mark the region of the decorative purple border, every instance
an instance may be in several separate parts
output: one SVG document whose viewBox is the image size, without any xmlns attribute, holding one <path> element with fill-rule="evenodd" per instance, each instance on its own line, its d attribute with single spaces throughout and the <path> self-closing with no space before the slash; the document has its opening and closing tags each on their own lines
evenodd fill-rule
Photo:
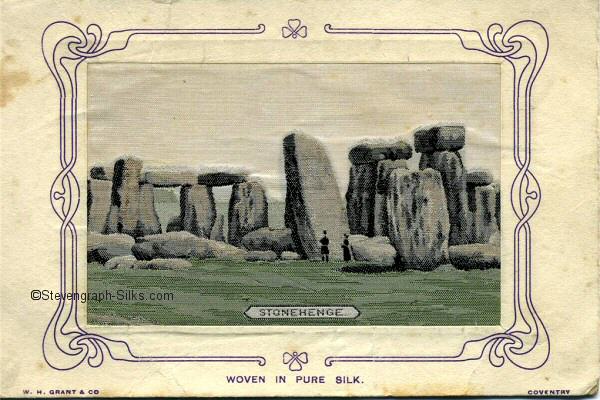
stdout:
<svg viewBox="0 0 600 400">
<path fill-rule="evenodd" d="M 533 305 L 532 294 L 532 260 L 530 220 L 537 210 L 541 199 L 540 186 L 530 169 L 532 155 L 531 144 L 532 121 L 531 106 L 533 85 L 546 59 L 549 47 L 548 33 L 542 24 L 532 20 L 523 20 L 512 25 L 505 31 L 500 24 L 494 23 L 488 27 L 485 41 L 479 31 L 459 29 L 333 28 L 331 24 L 325 24 L 324 31 L 329 34 L 372 35 L 455 35 L 464 49 L 480 52 L 509 61 L 513 70 L 513 150 L 514 162 L 519 171 L 513 181 L 511 191 L 512 208 L 519 221 L 514 228 L 514 294 L 513 303 L 514 317 L 510 328 L 494 334 L 465 342 L 459 352 L 453 355 L 406 356 L 326 356 L 324 363 L 330 368 L 334 363 L 375 362 L 461 362 L 482 359 L 486 354 L 492 366 L 501 367 L 507 358 L 514 366 L 529 370 L 540 368 L 548 361 L 550 354 L 550 340 L 547 330 Z"/>
<path fill-rule="evenodd" d="M 50 193 L 50 201 L 55 212 L 61 221 L 59 250 L 60 254 L 60 294 L 77 293 L 77 231 L 72 221 L 78 209 L 80 200 L 80 187 L 73 170 L 77 160 L 77 103 L 78 87 L 77 77 L 78 67 L 85 61 L 111 52 L 124 50 L 135 35 L 254 35 L 265 33 L 265 24 L 259 24 L 256 28 L 244 29 L 130 29 L 113 31 L 104 37 L 101 28 L 95 24 L 89 25 L 84 33 L 79 27 L 67 21 L 57 21 L 47 26 L 42 35 L 41 44 L 44 59 L 56 82 L 60 93 L 59 106 L 60 165 L 62 169 L 53 183 Z M 63 299 L 59 303 L 45 331 L 42 344 L 44 358 L 50 367 L 59 370 L 69 370 L 77 367 L 85 361 L 92 367 L 98 367 L 103 363 L 106 353 L 113 360 L 131 362 L 251 362 L 263 366 L 267 363 L 264 356 L 140 356 L 135 354 L 125 340 L 115 340 L 86 330 L 78 323 L 77 302 Z"/>
<path fill-rule="evenodd" d="M 537 21 L 525 20 L 514 24 L 505 31 L 500 24 L 489 25 L 485 41 L 479 31 L 459 29 L 412 29 L 334 28 L 329 24 L 324 26 L 325 34 L 417 35 L 453 35 L 459 38 L 462 48 L 505 59 L 513 67 L 514 159 L 519 171 L 513 181 L 511 192 L 512 209 L 519 220 L 514 230 L 514 316 L 512 326 L 504 331 L 481 338 L 468 340 L 456 355 L 427 356 L 326 356 L 324 363 L 329 367 L 338 362 L 457 362 L 482 359 L 487 352 L 488 361 L 495 367 L 503 366 L 506 359 L 522 369 L 538 369 L 546 363 L 550 354 L 550 343 L 548 333 L 533 304 L 531 283 L 532 277 L 531 232 L 529 221 L 537 210 L 541 197 L 539 184 L 529 169 L 531 162 L 531 97 L 533 84 L 546 60 L 549 45 L 547 30 Z M 79 65 L 88 59 L 126 49 L 134 35 L 251 35 L 265 33 L 265 25 L 259 24 L 256 28 L 244 29 L 132 29 L 113 31 L 104 37 L 99 26 L 92 23 L 84 32 L 77 26 L 65 21 L 56 21 L 44 29 L 41 42 L 44 59 L 56 81 L 60 94 L 59 105 L 60 171 L 51 187 L 50 198 L 53 209 L 62 222 L 60 232 L 60 294 L 77 293 L 77 231 L 72 221 L 79 206 L 80 188 L 73 171 L 77 160 L 77 74 Z M 267 363 L 264 356 L 136 356 L 126 341 L 112 339 L 85 330 L 78 322 L 76 301 L 61 300 L 45 331 L 42 346 L 45 361 L 53 368 L 59 370 L 71 370 L 86 361 L 89 366 L 98 367 L 104 362 L 105 351 L 112 360 L 131 362 L 255 362 L 262 367 Z"/>
</svg>

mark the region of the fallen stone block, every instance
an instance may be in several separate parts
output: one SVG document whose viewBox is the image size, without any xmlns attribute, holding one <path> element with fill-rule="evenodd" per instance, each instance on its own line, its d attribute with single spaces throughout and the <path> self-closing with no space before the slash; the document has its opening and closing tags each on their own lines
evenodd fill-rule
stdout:
<svg viewBox="0 0 600 400">
<path fill-rule="evenodd" d="M 265 227 L 251 232 L 245 235 L 241 240 L 241 244 L 245 249 L 253 251 L 266 251 L 270 250 L 274 252 L 278 255 L 286 251 L 294 251 L 295 247 L 293 242 L 291 230 L 287 228 L 277 229 Z"/>
<path fill-rule="evenodd" d="M 450 262 L 455 268 L 468 270 L 475 269 L 500 268 L 500 248 L 498 245 L 490 244 L 467 244 L 465 245 L 449 246 L 449 258 Z"/>
<path fill-rule="evenodd" d="M 392 246 L 388 237 L 382 236 L 372 238 L 361 235 L 349 235 L 349 241 L 353 258 L 356 261 L 373 263 L 382 266 L 388 266 L 390 267 L 395 265 L 396 253 L 394 246 Z"/>
<path fill-rule="evenodd" d="M 110 259 L 104 264 L 104 268 L 111 270 L 114 269 L 132 269 L 136 261 L 139 261 L 132 255 L 128 255 L 126 256 L 122 256 L 114 257 Z"/>
<path fill-rule="evenodd" d="M 88 232 L 87 239 L 87 261 L 92 262 L 96 261 L 104 264 L 113 257 L 132 255 L 132 247 L 135 243 L 135 240 L 131 236 L 124 234 L 110 234 L 106 235 L 92 232 Z"/>
</svg>

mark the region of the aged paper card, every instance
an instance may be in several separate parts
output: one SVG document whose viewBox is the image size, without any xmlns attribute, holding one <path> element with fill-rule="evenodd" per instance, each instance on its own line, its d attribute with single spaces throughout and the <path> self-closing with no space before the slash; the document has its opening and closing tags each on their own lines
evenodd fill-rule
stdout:
<svg viewBox="0 0 600 400">
<path fill-rule="evenodd" d="M 158 1 L 2 3 L 2 172 L 1 395 L 30 397 L 157 396 L 280 396 L 589 395 L 597 392 L 599 372 L 598 205 L 598 6 L 594 1 L 513 3 L 380 1 L 201 2 Z"/>
</svg>

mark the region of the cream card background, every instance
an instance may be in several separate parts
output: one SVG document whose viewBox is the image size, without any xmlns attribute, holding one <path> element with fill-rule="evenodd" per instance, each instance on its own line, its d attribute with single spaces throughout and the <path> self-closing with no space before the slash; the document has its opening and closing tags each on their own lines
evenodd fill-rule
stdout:
<svg viewBox="0 0 600 400">
<path fill-rule="evenodd" d="M 426 4 L 421 2 L 315 2 L 197 2 L 180 0 L 175 2 L 130 1 L 2 2 L 2 89 L 1 93 L 2 151 L 2 220 L 1 347 L 1 395 L 21 396 L 24 389 L 98 389 L 101 395 L 408 395 L 527 394 L 529 390 L 568 389 L 573 394 L 593 393 L 598 383 L 598 141 L 597 4 L 593 2 L 532 1 L 527 4 L 437 1 Z M 59 289 L 59 222 L 50 205 L 49 190 L 60 169 L 58 154 L 58 89 L 42 58 L 40 39 L 45 26 L 58 20 L 68 20 L 83 28 L 95 22 L 106 32 L 130 28 L 253 28 L 265 23 L 266 33 L 257 36 L 135 37 L 126 51 L 109 54 L 91 62 L 497 62 L 501 60 L 461 49 L 457 37 L 417 37 L 325 35 L 323 26 L 329 23 L 336 27 L 424 28 L 465 28 L 483 32 L 495 21 L 506 27 L 525 19 L 535 19 L 547 27 L 551 51 L 533 90 L 532 167 L 543 194 L 539 210 L 531 221 L 533 265 L 532 298 L 549 332 L 551 347 L 550 360 L 541 368 L 530 372 L 507 362 L 500 368 L 493 367 L 486 359 L 457 363 L 349 363 L 325 367 L 322 360 L 329 355 L 398 355 L 457 354 L 466 339 L 482 337 L 510 326 L 512 301 L 512 229 L 517 221 L 503 197 L 503 250 L 502 327 L 302 327 L 138 327 L 89 327 L 92 332 L 129 342 L 135 355 L 263 355 L 268 360 L 265 366 L 249 363 L 135 363 L 110 361 L 106 350 L 104 363 L 97 369 L 84 364 L 68 372 L 51 369 L 42 356 L 42 338 L 56 303 L 30 301 L 31 289 Z M 509 65 L 502 61 L 502 192 L 507 195 L 516 172 L 512 158 L 512 73 Z M 280 361 L 283 351 L 308 351 L 312 359 L 301 374 L 327 376 L 326 385 L 273 384 L 274 375 L 293 376 Z M 86 193 L 85 70 L 79 75 L 79 158 L 75 168 L 82 194 Z M 85 291 L 85 197 L 74 220 L 79 234 L 79 288 Z M 281 28 L 291 18 L 299 18 L 309 27 L 307 39 L 282 39 Z M 225 375 L 266 375 L 267 385 L 226 385 Z M 336 385 L 330 381 L 337 375 L 362 375 L 362 385 Z M 80 321 L 85 321 L 85 308 L 80 310 Z"/>
</svg>

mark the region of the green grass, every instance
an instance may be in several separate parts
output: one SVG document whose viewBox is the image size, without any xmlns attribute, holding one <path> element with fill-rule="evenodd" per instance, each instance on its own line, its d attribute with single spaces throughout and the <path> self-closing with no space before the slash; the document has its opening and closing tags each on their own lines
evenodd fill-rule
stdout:
<svg viewBox="0 0 600 400">
<path fill-rule="evenodd" d="M 272 263 L 262 262 L 194 261 L 192 269 L 176 271 L 136 270 L 106 270 L 94 262 L 88 265 L 88 292 L 109 292 L 115 294 L 119 290 L 143 293 L 147 299 L 151 293 L 173 293 L 174 299 L 170 301 L 109 300 L 88 302 L 88 323 L 95 324 L 136 325 L 141 324 L 176 325 L 498 325 L 500 320 L 500 270 L 448 271 L 421 272 L 417 271 L 366 273 L 342 272 L 344 264 L 301 261 Z M 244 311 L 251 305 L 354 305 L 362 314 L 356 319 L 326 319 L 274 320 L 250 319 L 244 316 Z"/>
</svg>

